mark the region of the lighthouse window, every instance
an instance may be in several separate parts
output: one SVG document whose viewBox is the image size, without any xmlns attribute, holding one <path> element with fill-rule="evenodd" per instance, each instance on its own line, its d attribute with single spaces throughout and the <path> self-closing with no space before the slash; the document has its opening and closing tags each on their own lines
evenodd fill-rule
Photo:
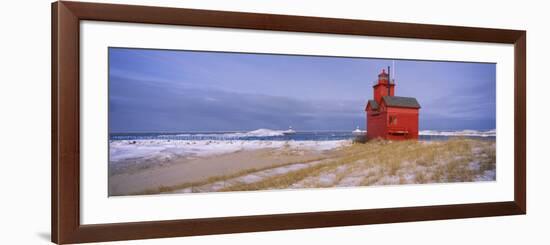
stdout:
<svg viewBox="0 0 550 245">
<path fill-rule="evenodd" d="M 390 116 L 389 120 L 389 124 L 392 125 L 396 125 L 397 123 L 397 116 Z"/>
</svg>

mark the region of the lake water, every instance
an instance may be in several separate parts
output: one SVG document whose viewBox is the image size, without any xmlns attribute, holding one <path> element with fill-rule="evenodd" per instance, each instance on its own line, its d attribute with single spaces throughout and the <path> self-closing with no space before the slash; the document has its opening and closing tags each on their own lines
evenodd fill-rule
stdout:
<svg viewBox="0 0 550 245">
<path fill-rule="evenodd" d="M 172 132 L 168 133 L 164 132 L 160 133 L 114 133 L 110 135 L 110 141 L 125 140 L 189 140 L 193 141 L 206 140 L 246 140 L 275 141 L 328 141 L 353 139 L 355 137 L 351 131 L 312 131 L 302 132 L 300 131 L 289 134 L 288 131 L 280 130 L 259 129 L 259 130 L 244 132 Z M 446 140 L 453 137 L 460 137 L 487 140 L 496 140 L 496 133 L 494 130 L 486 131 L 465 130 L 457 131 L 442 131 L 426 130 L 420 132 L 419 139 L 428 141 L 441 140 Z"/>
</svg>

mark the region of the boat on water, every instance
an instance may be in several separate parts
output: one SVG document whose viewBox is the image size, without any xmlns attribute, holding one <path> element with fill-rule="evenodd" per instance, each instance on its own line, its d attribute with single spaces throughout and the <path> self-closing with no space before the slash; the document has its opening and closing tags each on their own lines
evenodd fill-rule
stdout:
<svg viewBox="0 0 550 245">
<path fill-rule="evenodd" d="M 291 135 L 296 133 L 296 131 L 292 129 L 292 126 L 289 126 L 289 129 L 284 131 L 283 132 L 284 135 Z"/>
</svg>

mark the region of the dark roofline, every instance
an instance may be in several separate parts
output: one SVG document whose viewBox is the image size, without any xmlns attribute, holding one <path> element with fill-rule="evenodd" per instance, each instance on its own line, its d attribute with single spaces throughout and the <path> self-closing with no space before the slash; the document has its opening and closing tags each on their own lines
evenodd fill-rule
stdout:
<svg viewBox="0 0 550 245">
<path fill-rule="evenodd" d="M 382 99 L 381 103 L 383 102 L 386 106 L 387 107 L 398 107 L 403 108 L 420 109 L 421 107 L 416 98 L 412 97 L 389 96 L 388 96 L 383 96 Z"/>
<path fill-rule="evenodd" d="M 379 108 L 379 107 L 378 103 L 374 100 L 368 100 L 367 104 L 365 108 L 365 112 L 367 109 L 369 104 L 371 104 L 371 108 L 373 108 L 373 110 L 378 110 Z"/>
<path fill-rule="evenodd" d="M 387 85 L 385 84 L 378 83 L 372 86 L 374 88 L 381 85 Z M 395 83 L 390 83 L 390 86 L 395 86 Z"/>
</svg>

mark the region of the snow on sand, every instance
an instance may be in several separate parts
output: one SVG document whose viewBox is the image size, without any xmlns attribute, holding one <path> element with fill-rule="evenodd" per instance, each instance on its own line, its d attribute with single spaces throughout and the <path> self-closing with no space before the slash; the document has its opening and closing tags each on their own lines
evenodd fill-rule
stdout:
<svg viewBox="0 0 550 245">
<path fill-rule="evenodd" d="M 333 149 L 352 143 L 348 140 L 320 141 L 275 141 L 253 140 L 199 140 L 195 141 L 189 140 L 118 140 L 110 142 L 110 161 L 115 162 L 133 159 L 155 159 L 168 160 L 177 157 L 199 157 L 224 154 L 229 153 L 246 150 L 251 150 L 275 148 L 290 148 L 300 150 L 324 151 Z"/>
</svg>

